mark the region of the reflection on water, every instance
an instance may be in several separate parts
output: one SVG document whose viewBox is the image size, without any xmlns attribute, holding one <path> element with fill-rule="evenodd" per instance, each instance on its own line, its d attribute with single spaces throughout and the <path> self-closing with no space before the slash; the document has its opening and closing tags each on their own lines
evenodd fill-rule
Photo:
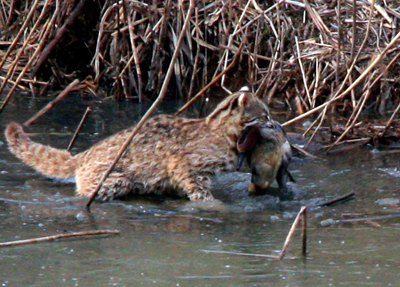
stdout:
<svg viewBox="0 0 400 287">
<path fill-rule="evenodd" d="M 0 140 L 0 240 L 5 241 L 44 236 L 67 232 L 100 229 L 120 229 L 121 235 L 79 238 L 0 249 L 0 285 L 5 286 L 56 286 L 64 284 L 68 286 L 310 286 L 364 285 L 396 286 L 400 278 L 399 239 L 400 227 L 398 218 L 394 218 L 321 226 L 320 221 L 358 218 L 400 213 L 398 192 L 400 180 L 398 173 L 398 154 L 367 151 L 353 151 L 321 158 L 317 160 L 296 159 L 291 170 L 298 183 L 290 184 L 295 199 L 283 201 L 267 195 L 253 197 L 247 195 L 248 173 L 225 174 L 215 179 L 213 192 L 224 204 L 199 204 L 176 198 L 132 198 L 128 200 L 94 205 L 89 215 L 83 207 L 87 200 L 74 197 L 74 185 L 46 179 L 22 164 L 8 152 L 1 133 Z M 129 103 L 116 103 L 112 101 L 100 103 L 71 100 L 63 105 L 56 106 L 29 129 L 35 140 L 61 148 L 66 147 L 87 106 L 92 106 L 93 110 L 73 150 L 81 151 L 101 139 L 134 123 L 147 107 Z M 256 254 L 279 253 L 294 217 L 302 205 L 309 205 L 309 255 L 307 260 L 285 260 L 281 262 L 265 258 L 209 253 L 203 251 L 225 251 Z M 23 123 L 47 102 L 40 100 L 26 99 L 13 102 L 0 117 L 1 130 L 11 119 Z M 351 191 L 356 193 L 356 199 L 341 205 L 325 208 L 314 206 Z M 292 255 L 300 255 L 300 235 L 296 234 L 288 253 Z M 162 108 L 167 112 L 174 112 L 174 105 L 167 105 Z"/>
</svg>

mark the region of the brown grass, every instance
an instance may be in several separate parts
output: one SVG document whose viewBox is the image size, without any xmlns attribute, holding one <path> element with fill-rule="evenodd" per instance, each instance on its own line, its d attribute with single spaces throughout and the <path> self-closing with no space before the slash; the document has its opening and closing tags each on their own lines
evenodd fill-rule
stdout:
<svg viewBox="0 0 400 287">
<path fill-rule="evenodd" d="M 334 137 L 332 147 L 348 140 L 367 137 L 374 142 L 397 135 L 399 102 L 399 71 L 400 35 L 400 12 L 397 0 L 376 1 L 372 0 L 277 0 L 259 1 L 228 0 L 222 1 L 198 0 L 183 42 L 181 51 L 175 65 L 173 78 L 168 91 L 187 101 L 230 64 L 240 45 L 244 45 L 237 65 L 219 81 L 220 87 L 228 92 L 247 82 L 254 86 L 258 95 L 273 107 L 294 111 L 295 117 L 287 125 L 307 117 L 312 117 L 313 124 L 304 132 L 313 138 L 320 128 L 328 125 Z M 0 92 L 8 91 L 7 97 L 11 97 L 16 89 L 30 91 L 36 95 L 46 93 L 48 88 L 62 90 L 77 77 L 82 83 L 75 88 L 99 96 L 109 93 L 116 98 L 144 100 L 152 99 L 160 90 L 188 9 L 189 1 L 127 1 L 8 1 L 1 1 L 0 18 L 0 77 L 2 81 Z M 360 118 L 366 111 L 393 117 L 385 123 L 380 122 L 378 129 L 375 122 Z M 76 4 L 84 2 L 82 7 Z"/>
</svg>

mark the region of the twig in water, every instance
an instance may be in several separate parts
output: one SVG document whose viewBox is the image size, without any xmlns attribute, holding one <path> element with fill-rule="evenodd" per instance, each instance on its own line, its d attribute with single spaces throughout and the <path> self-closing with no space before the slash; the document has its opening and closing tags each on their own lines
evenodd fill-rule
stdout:
<svg viewBox="0 0 400 287">
<path fill-rule="evenodd" d="M 291 144 L 291 147 L 296 150 L 300 153 L 306 156 L 314 159 L 318 159 L 319 157 L 314 155 L 310 153 L 304 149 L 299 147 L 299 146 L 295 144 Z"/>
<path fill-rule="evenodd" d="M 181 113 L 185 110 L 194 102 L 201 96 L 214 84 L 224 75 L 236 64 L 236 60 L 237 60 L 240 54 L 243 47 L 243 45 L 241 44 L 233 60 L 227 68 L 218 75 L 208 84 L 199 92 L 189 101 L 175 113 L 175 116 L 179 115 Z"/>
<path fill-rule="evenodd" d="M 67 238 L 85 236 L 97 235 L 108 234 L 118 234 L 121 232 L 118 230 L 97 230 L 93 231 L 77 232 L 63 234 L 59 234 L 51 236 L 42 237 L 23 240 L 12 241 L 0 243 L 0 247 L 8 247 L 12 246 L 28 244 L 40 242 L 50 241 L 59 239 L 63 238 Z"/>
<path fill-rule="evenodd" d="M 31 124 L 44 114 L 54 106 L 54 104 L 55 104 L 61 100 L 72 90 L 79 84 L 79 80 L 77 79 L 76 79 L 64 89 L 64 91 L 59 94 L 54 100 L 49 103 L 43 108 L 34 116 L 24 123 L 24 126 L 28 126 Z"/>
<path fill-rule="evenodd" d="M 266 258 L 279 259 L 279 256 L 275 255 L 261 254 L 245 253 L 233 252 L 227 251 L 209 250 L 199 250 L 206 253 L 225 254 L 243 256 L 262 257 Z M 288 259 L 293 260 L 298 258 L 296 257 L 286 257 L 286 259 Z"/>
<path fill-rule="evenodd" d="M 88 107 L 85 112 L 74 134 L 72 139 L 71 140 L 68 146 L 67 151 L 70 151 L 75 142 L 80 131 L 87 118 L 88 114 L 91 112 L 91 108 L 89 107 Z"/>
<path fill-rule="evenodd" d="M 344 146 L 340 148 L 335 148 L 334 150 L 330 150 L 329 153 L 329 154 L 346 152 L 360 147 L 371 141 L 371 138 L 369 137 L 365 137 L 367 138 L 351 139 L 342 141 L 338 144 L 346 144 L 350 143 L 353 145 Z M 329 148 L 331 146 L 327 145 L 329 146 L 325 146 L 325 148 Z"/>
<path fill-rule="evenodd" d="M 188 12 L 180 35 L 179 36 L 175 50 L 173 55 L 166 75 L 161 89 L 160 93 L 155 101 L 145 114 L 127 139 L 121 147 L 116 157 L 109 167 L 107 171 L 103 175 L 89 199 L 86 206 L 90 212 L 90 205 L 94 200 L 98 193 L 103 183 L 114 168 L 124 152 L 131 142 L 133 138 L 149 117 L 151 114 L 157 107 L 164 97 L 166 93 L 168 85 L 174 69 L 175 62 L 179 54 L 183 39 L 190 21 L 190 18 L 195 6 L 194 0 L 190 0 L 190 4 Z"/>
<path fill-rule="evenodd" d="M 336 224 L 357 223 L 362 222 L 366 222 L 380 220 L 386 219 L 399 218 L 400 217 L 400 213 L 394 213 L 392 214 L 382 215 L 372 216 L 360 218 L 341 219 L 337 220 L 333 219 L 329 219 L 321 221 L 321 225 L 326 226 L 328 226 Z"/>
<path fill-rule="evenodd" d="M 354 198 L 355 194 L 355 192 L 351 192 L 344 195 L 326 202 L 318 205 L 318 206 L 322 207 L 326 207 L 341 203 L 342 203 L 349 200 Z"/>
<path fill-rule="evenodd" d="M 302 229 L 302 255 L 305 257 L 307 254 L 307 210 L 306 207 L 303 211 Z"/>
<path fill-rule="evenodd" d="M 307 207 L 303 206 L 297 215 L 290 229 L 286 239 L 280 255 L 277 259 L 282 260 L 285 254 L 294 234 L 296 228 L 302 215 L 303 215 L 303 222 L 307 219 L 306 215 L 306 211 Z M 303 239 L 302 244 L 303 242 L 302 251 L 303 255 L 307 254 L 306 253 L 306 241 L 307 239 L 306 224 L 303 223 L 303 234 L 302 232 Z"/>
</svg>

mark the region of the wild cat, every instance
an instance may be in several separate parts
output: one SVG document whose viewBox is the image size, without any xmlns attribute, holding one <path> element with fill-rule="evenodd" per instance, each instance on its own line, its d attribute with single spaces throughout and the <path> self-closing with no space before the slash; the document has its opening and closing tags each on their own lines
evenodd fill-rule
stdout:
<svg viewBox="0 0 400 287">
<path fill-rule="evenodd" d="M 247 127 L 239 139 L 237 146 L 240 156 L 237 170 L 239 170 L 245 157 L 246 157 L 252 173 L 251 182 L 248 187 L 250 193 L 266 192 L 275 179 L 282 190 L 286 189 L 286 185 L 288 178 L 292 181 L 294 180 L 289 171 L 288 168 L 292 155 L 291 147 L 286 134 L 282 127 L 278 122 L 272 120 Z"/>
<path fill-rule="evenodd" d="M 187 197 L 193 201 L 202 200 L 207 201 L 214 200 L 210 190 L 211 181 L 209 177 L 220 171 L 234 171 L 237 164 L 238 156 L 236 144 L 244 127 L 266 122 L 270 120 L 270 115 L 267 106 L 245 87 L 237 92 L 229 96 L 218 105 L 212 113 L 205 118 L 199 119 L 192 119 L 176 117 L 169 115 L 159 115 L 148 120 L 134 138 L 125 153 L 104 183 L 98 194 L 96 199 L 104 201 L 131 194 L 146 194 L 150 193 L 159 194 L 171 192 Z M 122 144 L 132 131 L 134 126 L 111 136 L 97 143 L 87 150 L 73 156 L 66 150 L 57 149 L 43 144 L 33 142 L 24 132 L 22 126 L 16 123 L 11 123 L 7 127 L 5 132 L 10 151 L 22 161 L 45 175 L 61 178 L 75 177 L 77 194 L 81 196 L 90 196 L 115 157 Z"/>
</svg>

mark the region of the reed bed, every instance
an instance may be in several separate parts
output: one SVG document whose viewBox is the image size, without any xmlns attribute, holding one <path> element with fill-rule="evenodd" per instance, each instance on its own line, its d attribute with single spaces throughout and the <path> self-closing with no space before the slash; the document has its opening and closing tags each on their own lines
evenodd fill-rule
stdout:
<svg viewBox="0 0 400 287">
<path fill-rule="evenodd" d="M 247 0 L 198 0 L 174 67 L 174 74 L 169 86 L 169 94 L 188 100 L 229 66 L 241 46 L 239 59 L 234 68 L 220 78 L 218 88 L 230 92 L 245 83 L 253 84 L 258 95 L 274 108 L 293 111 L 294 118 L 285 123 L 286 126 L 308 117 L 311 123 L 304 132 L 312 140 L 319 131 L 329 128 L 331 135 L 329 149 L 341 143 L 355 141 L 386 143 L 399 137 L 397 113 L 400 108 L 399 92 L 400 6 L 397 0 L 269 0 L 265 1 Z M 0 93 L 6 94 L 3 106 L 17 89 L 39 95 L 64 88 L 76 79 L 81 81 L 74 89 L 100 96 L 109 95 L 119 99 L 152 100 L 160 90 L 188 11 L 189 1 L 158 0 L 138 1 L 129 0 L 115 1 L 73 1 L 49 0 L 1 1 L 0 14 L 0 78 L 2 82 Z M 365 118 L 364 114 L 372 112 L 383 117 Z"/>
</svg>

